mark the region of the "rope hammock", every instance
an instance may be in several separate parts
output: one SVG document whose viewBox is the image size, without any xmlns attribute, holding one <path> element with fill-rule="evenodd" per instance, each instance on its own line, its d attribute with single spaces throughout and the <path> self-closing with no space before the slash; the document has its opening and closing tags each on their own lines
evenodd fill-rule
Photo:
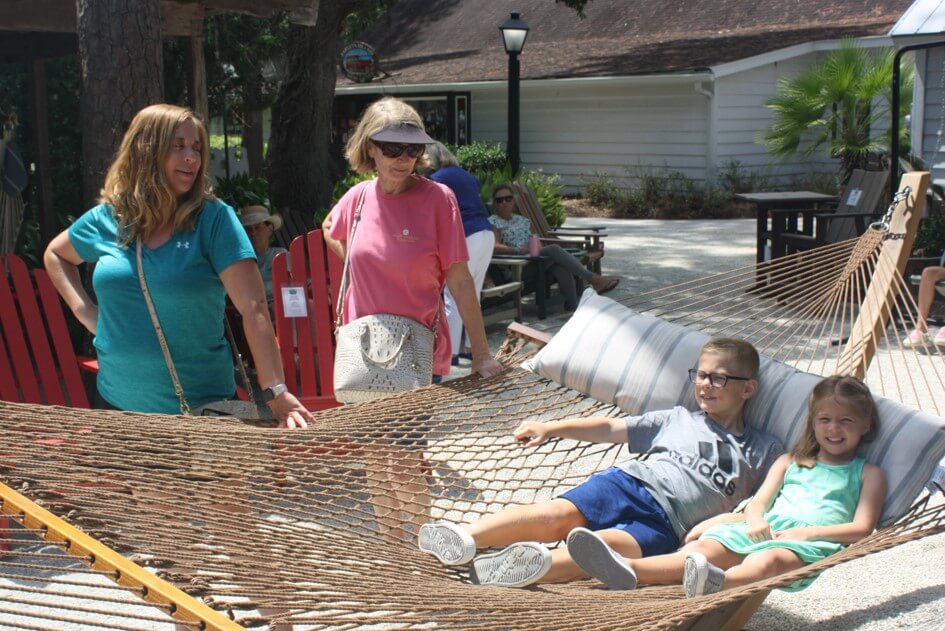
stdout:
<svg viewBox="0 0 945 631">
<path fill-rule="evenodd" d="M 608 592 L 591 580 L 517 591 L 471 586 L 464 568 L 446 568 L 416 548 L 417 526 L 433 518 L 465 523 L 512 504 L 547 500 L 624 457 L 619 446 L 556 441 L 525 451 L 510 438 L 511 429 L 524 420 L 624 415 L 622 410 L 515 367 L 497 379 L 466 378 L 358 406 L 322 411 L 310 431 L 284 432 L 225 419 L 180 417 L 0 403 L 0 473 L 2 509 L 25 526 L 0 531 L 0 542 L 12 548 L 0 557 L 0 626 L 52 630 L 77 621 L 115 629 L 173 628 L 173 623 L 207 629 L 285 623 L 301 628 L 413 627 L 642 628 L 699 628 L 699 617 L 742 604 L 833 565 L 945 530 L 945 507 L 921 496 L 906 516 L 826 560 L 770 580 L 694 600 L 683 600 L 681 587 L 645 587 L 634 592 Z M 942 355 L 935 347 L 907 351 L 899 342 L 915 324 L 916 306 L 899 271 L 882 263 L 881 250 L 889 244 L 908 247 L 912 237 L 876 228 L 862 238 L 626 299 L 627 306 L 710 334 L 745 337 L 771 358 L 826 376 L 838 370 L 862 374 L 874 392 L 940 414 L 945 396 Z M 872 300 L 870 279 L 884 281 L 881 308 L 887 323 L 868 336 L 869 353 L 852 353 L 857 317 Z M 511 334 L 499 355 L 509 366 L 517 366 L 535 350 Z M 144 578 L 120 563 L 126 559 L 150 570 Z M 87 542 L 73 525 L 98 541 Z"/>
</svg>

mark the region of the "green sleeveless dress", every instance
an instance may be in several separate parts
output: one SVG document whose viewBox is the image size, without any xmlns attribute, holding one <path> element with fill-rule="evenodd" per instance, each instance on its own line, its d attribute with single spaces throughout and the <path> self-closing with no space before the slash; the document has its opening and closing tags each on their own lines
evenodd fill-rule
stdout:
<svg viewBox="0 0 945 631">
<path fill-rule="evenodd" d="M 851 522 L 858 504 L 862 485 L 861 476 L 865 461 L 861 458 L 856 458 L 846 465 L 829 465 L 818 462 L 812 467 L 799 467 L 793 461 L 786 470 L 782 487 L 772 507 L 764 516 L 774 532 L 800 527 L 836 525 Z M 744 521 L 716 525 L 705 532 L 701 538 L 719 541 L 724 546 L 735 553 L 745 555 L 772 548 L 783 548 L 791 550 L 806 564 L 816 562 L 841 550 L 842 544 L 824 541 L 769 540 L 755 543 L 746 535 L 747 525 Z"/>
</svg>

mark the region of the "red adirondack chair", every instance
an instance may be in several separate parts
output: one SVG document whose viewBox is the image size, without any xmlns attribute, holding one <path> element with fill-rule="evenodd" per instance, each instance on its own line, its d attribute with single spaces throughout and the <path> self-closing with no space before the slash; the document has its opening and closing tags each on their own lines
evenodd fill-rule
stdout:
<svg viewBox="0 0 945 631">
<path fill-rule="evenodd" d="M 80 373 L 80 368 L 97 372 L 97 360 L 79 357 L 74 353 L 60 297 L 43 269 L 29 270 L 23 260 L 11 254 L 0 257 L 0 399 L 15 402 L 89 408 L 90 404 Z M 0 529 L 10 528 L 8 520 L 0 518 Z M 9 550 L 9 542 L 0 541 L 0 551 Z"/>
<path fill-rule="evenodd" d="M 274 258 L 272 272 L 276 334 L 288 388 L 307 409 L 316 410 L 340 406 L 333 393 L 333 367 L 335 346 L 334 329 L 335 308 L 342 271 L 342 262 L 327 250 L 320 228 L 293 239 L 289 249 L 289 258 L 283 252 Z M 294 289 L 304 295 L 307 317 L 286 317 L 283 299 L 283 288 Z"/>
<path fill-rule="evenodd" d="M 0 399 L 17 402 L 89 408 L 90 404 L 80 373 L 80 368 L 97 371 L 97 362 L 91 358 L 78 357 L 74 352 L 65 318 L 62 301 L 45 271 L 41 269 L 29 270 L 23 260 L 12 254 L 6 254 L 0 266 Z"/>
</svg>

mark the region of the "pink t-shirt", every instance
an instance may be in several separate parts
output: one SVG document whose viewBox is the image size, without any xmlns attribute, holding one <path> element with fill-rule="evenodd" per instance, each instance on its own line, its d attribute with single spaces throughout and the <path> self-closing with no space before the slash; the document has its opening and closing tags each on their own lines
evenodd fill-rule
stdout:
<svg viewBox="0 0 945 631">
<path fill-rule="evenodd" d="M 332 221 L 329 236 L 346 243 L 361 190 L 365 189 L 363 208 L 350 250 L 349 287 L 345 298 L 343 324 L 366 315 L 388 313 L 409 317 L 432 328 L 437 310 L 440 314 L 435 347 L 433 374 L 444 375 L 450 372 L 451 344 L 441 296 L 448 268 L 454 263 L 468 261 L 468 253 L 460 214 L 454 194 L 448 187 L 414 175 L 418 182 L 409 191 L 394 195 L 384 194 L 373 180 L 351 188 L 331 211 Z"/>
</svg>

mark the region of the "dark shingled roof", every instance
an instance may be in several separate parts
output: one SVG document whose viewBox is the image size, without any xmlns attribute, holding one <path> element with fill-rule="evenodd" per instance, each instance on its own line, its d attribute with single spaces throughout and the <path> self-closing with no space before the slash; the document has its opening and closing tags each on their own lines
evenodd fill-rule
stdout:
<svg viewBox="0 0 945 631">
<path fill-rule="evenodd" d="M 520 10 L 531 29 L 521 59 L 522 79 L 612 76 L 672 73 L 703 70 L 711 66 L 810 41 L 886 34 L 910 4 L 911 0 L 653 0 L 589 0 L 583 21 L 573 10 L 552 0 L 482 0 L 400 0 L 386 17 L 369 28 L 360 38 L 375 47 L 381 68 L 392 76 L 373 82 L 385 84 L 416 84 L 506 79 L 507 61 L 498 27 L 513 10 Z M 339 75 L 339 86 L 352 83 Z"/>
</svg>

